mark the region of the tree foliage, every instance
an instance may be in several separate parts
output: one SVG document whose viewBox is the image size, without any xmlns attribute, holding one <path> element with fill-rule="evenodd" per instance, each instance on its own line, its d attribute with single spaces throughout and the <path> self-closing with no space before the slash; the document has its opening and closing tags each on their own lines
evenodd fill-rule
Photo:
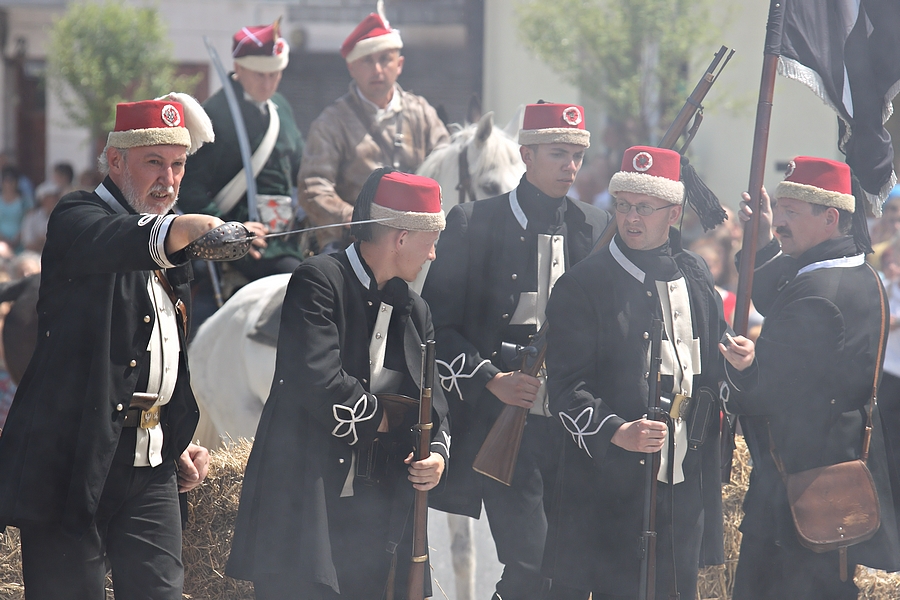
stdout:
<svg viewBox="0 0 900 600">
<path fill-rule="evenodd" d="M 658 142 L 697 82 L 689 81 L 691 67 L 701 59 L 705 68 L 712 57 L 712 38 L 721 28 L 711 25 L 713 0 L 644 0 L 640 2 L 624 2 L 620 0 L 531 0 L 519 5 L 520 33 L 524 45 L 603 108 L 607 115 L 609 128 L 605 140 L 611 152 L 618 153 L 632 145 Z"/>
<path fill-rule="evenodd" d="M 77 125 L 88 128 L 95 142 L 113 128 L 116 103 L 156 97 L 173 90 L 175 85 L 191 85 L 189 81 L 175 77 L 170 44 L 165 27 L 155 8 L 129 7 L 123 3 L 80 3 L 72 2 L 63 17 L 55 23 L 50 35 L 49 70 L 57 83 L 55 90 L 69 119 Z"/>
</svg>

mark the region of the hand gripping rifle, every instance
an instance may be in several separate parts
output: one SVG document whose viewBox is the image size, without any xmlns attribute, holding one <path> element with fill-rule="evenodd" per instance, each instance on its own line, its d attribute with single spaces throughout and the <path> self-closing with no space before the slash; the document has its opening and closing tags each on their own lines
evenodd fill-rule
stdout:
<svg viewBox="0 0 900 600">
<path fill-rule="evenodd" d="M 502 411 L 487 435 L 473 463 L 474 470 L 510 486 L 520 446 L 528 410 L 512 405 L 504 405 Z M 684 154 L 693 139 L 702 121 L 703 108 L 702 103 L 710 89 L 735 52 L 722 45 L 659 144 L 662 148 L 673 149 L 682 135 L 688 136 L 678 153 Z M 542 367 L 546 350 L 546 339 L 549 325 L 545 322 L 539 331 L 532 337 L 529 355 L 524 357 L 522 371 L 535 377 Z M 616 220 L 612 219 L 593 247 L 592 254 L 607 246 L 617 232 Z"/>
<path fill-rule="evenodd" d="M 648 455 L 644 459 L 646 480 L 641 539 L 641 564 L 638 600 L 651 600 L 655 598 L 656 569 L 656 547 L 657 535 L 656 528 L 657 480 L 661 462 L 661 455 L 659 451 Z M 651 346 L 648 382 L 648 419 L 660 421 L 664 420 L 661 413 L 660 391 L 660 374 L 662 333 L 663 327 L 661 319 L 654 318 L 651 327 Z"/>
<path fill-rule="evenodd" d="M 486 437 L 472 465 L 474 470 L 507 485 L 511 485 L 514 470 L 529 409 L 518 406 L 504 405 L 503 409 Z M 521 371 L 536 378 L 544 364 L 548 326 L 546 320 L 539 331 L 532 336 L 530 345 L 520 350 L 522 358 Z"/>
<path fill-rule="evenodd" d="M 424 600 L 424 583 L 428 558 L 426 533 L 427 527 L 428 492 L 416 490 L 414 503 L 412 552 L 407 595 L 408 600 Z M 430 456 L 431 433 L 433 425 L 432 420 L 432 391 L 434 379 L 435 359 L 435 340 L 430 340 L 422 345 L 423 365 L 421 392 L 419 406 L 419 421 L 415 429 L 417 433 L 415 460 L 422 460 Z"/>
</svg>

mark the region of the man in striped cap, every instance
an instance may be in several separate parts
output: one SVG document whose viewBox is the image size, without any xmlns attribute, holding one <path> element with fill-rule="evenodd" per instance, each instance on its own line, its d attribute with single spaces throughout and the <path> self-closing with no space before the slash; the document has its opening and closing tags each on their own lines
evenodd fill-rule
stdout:
<svg viewBox="0 0 900 600">
<path fill-rule="evenodd" d="M 446 403 L 439 387 L 434 388 L 431 456 L 413 462 L 409 432 L 418 415 L 395 410 L 381 394 L 402 394 L 418 399 L 422 364 L 421 343 L 434 337 L 428 306 L 408 285 L 434 255 L 434 244 L 445 223 L 439 185 L 433 180 L 384 168 L 372 172 L 355 203 L 354 222 L 381 219 L 379 223 L 353 223 L 353 234 L 358 240 L 340 253 L 312 257 L 303 262 L 290 279 L 283 305 L 273 388 L 263 410 L 254 447 L 248 462 L 227 572 L 230 576 L 253 581 L 258 600 L 349 598 L 355 600 L 381 600 L 390 579 L 399 599 L 405 595 L 412 529 L 410 518 L 414 490 L 429 490 L 439 483 L 449 454 L 450 442 Z M 425 598 L 430 596 L 430 578 L 426 578 Z"/>
<path fill-rule="evenodd" d="M 529 600 L 542 598 L 548 583 L 540 572 L 550 507 L 544 503 L 546 486 L 552 485 L 558 464 L 559 425 L 551 419 L 541 379 L 520 372 L 521 358 L 503 357 L 503 344 L 526 346 L 544 322 L 547 299 L 560 275 L 587 256 L 611 218 L 604 210 L 567 197 L 590 142 L 582 107 L 569 104 L 539 103 L 526 106 L 523 129 L 519 133 L 520 152 L 527 169 L 516 189 L 493 198 L 454 206 L 448 217 L 448 225 L 422 291 L 433 312 L 437 339 L 438 373 L 450 398 L 454 427 L 454 468 L 449 472 L 447 489 L 433 500 L 432 505 L 444 511 L 479 518 L 483 500 L 503 571 L 494 596 L 503 600 Z M 472 470 L 473 461 L 504 404 L 529 409 L 511 486 Z"/>
<path fill-rule="evenodd" d="M 878 406 L 874 406 L 868 462 L 880 503 L 880 528 L 871 539 L 840 551 L 818 553 L 802 545 L 795 530 L 783 476 L 860 457 L 870 400 L 881 364 L 889 317 L 880 278 L 865 264 L 865 254 L 870 251 L 863 200 L 853 194 L 849 165 L 832 160 L 801 156 L 790 161 L 785 178 L 776 189 L 774 210 L 763 189 L 752 297 L 765 322 L 756 343 L 739 336 L 720 349 L 728 361 L 727 373 L 730 391 L 725 407 L 739 418 L 754 463 L 751 481 L 743 506 L 742 539 L 733 597 L 737 600 L 765 598 L 850 599 L 859 596 L 853 577 L 856 564 L 889 571 L 900 570 L 900 548 L 888 464 Z M 742 214 L 745 220 L 751 216 L 745 193 Z"/>
<path fill-rule="evenodd" d="M 719 412 L 716 400 L 724 363 L 716 347 L 726 328 L 719 297 L 706 263 L 695 254 L 682 249 L 676 228 L 685 200 L 680 156 L 676 151 L 638 145 L 625 151 L 620 169 L 609 182 L 618 230 L 609 245 L 587 258 L 558 279 L 546 311 L 549 324 L 547 362 L 550 409 L 566 435 L 558 492 L 558 508 L 551 519 L 543 570 L 553 581 L 553 600 L 636 598 L 640 586 L 642 533 L 649 454 L 661 452 L 656 503 L 656 557 L 656 563 L 655 598 L 694 598 L 697 590 L 698 565 L 723 563 L 721 488 L 719 481 Z M 659 367 L 663 410 L 672 418 L 668 427 L 648 409 L 648 378 L 653 319 L 661 319 L 665 325 Z"/>
<path fill-rule="evenodd" d="M 0 526 L 16 525 L 21 531 L 24 584 L 29 599 L 77 598 L 103 600 L 107 569 L 111 565 L 116 598 L 176 600 L 182 597 L 181 523 L 178 494 L 197 486 L 206 473 L 207 450 L 190 444 L 199 416 L 188 378 L 186 347 L 191 270 L 184 247 L 223 222 L 214 216 L 173 214 L 187 157 L 212 138 L 212 126 L 199 104 L 187 95 L 173 93 L 159 99 L 117 105 L 116 125 L 98 162 L 105 179 L 95 190 L 67 193 L 50 214 L 37 312 L 39 336 L 34 355 L 18 389 L 0 440 Z"/>
</svg>

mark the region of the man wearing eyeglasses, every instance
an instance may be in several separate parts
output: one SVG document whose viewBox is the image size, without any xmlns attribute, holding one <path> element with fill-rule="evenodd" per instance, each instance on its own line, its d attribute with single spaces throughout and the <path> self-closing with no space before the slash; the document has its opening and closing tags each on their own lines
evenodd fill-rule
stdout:
<svg viewBox="0 0 900 600">
<path fill-rule="evenodd" d="M 562 437 L 558 423 L 550 417 L 541 380 L 518 371 L 522 359 L 502 357 L 502 344 L 526 345 L 545 320 L 546 301 L 555 282 L 565 270 L 587 256 L 611 218 L 605 211 L 565 196 L 580 169 L 590 136 L 584 124 L 582 107 L 565 104 L 538 103 L 527 106 L 519 141 L 526 172 L 515 190 L 494 198 L 459 205 L 451 210 L 422 294 L 431 307 L 436 332 L 438 373 L 450 404 L 453 432 L 454 467 L 448 471 L 448 487 L 429 502 L 438 509 L 478 518 L 484 504 L 503 571 L 494 596 L 503 600 L 537 600 L 545 597 L 541 566 L 549 509 L 544 503 L 544 489 L 553 487 Z M 510 487 L 472 470 L 474 458 L 504 404 L 530 409 Z"/>
<path fill-rule="evenodd" d="M 635 146 L 625 152 L 621 170 L 612 177 L 609 190 L 614 199 L 617 234 L 609 245 L 568 270 L 557 282 L 546 310 L 549 323 L 547 364 L 550 411 L 566 430 L 557 494 L 544 554 L 544 574 L 553 580 L 552 598 L 556 600 L 634 598 L 639 588 L 641 560 L 640 549 L 646 481 L 645 461 L 651 453 L 661 452 L 656 511 L 656 598 L 695 597 L 699 565 L 723 563 L 721 488 L 719 482 L 719 417 L 717 384 L 724 370 L 716 345 L 726 330 L 721 304 L 708 268 L 700 257 L 681 248 L 679 232 L 673 227 L 681 217 L 685 193 L 680 177 L 680 154 L 671 150 Z M 647 419 L 652 321 L 657 317 L 664 321 L 660 387 L 670 423 Z"/>
</svg>

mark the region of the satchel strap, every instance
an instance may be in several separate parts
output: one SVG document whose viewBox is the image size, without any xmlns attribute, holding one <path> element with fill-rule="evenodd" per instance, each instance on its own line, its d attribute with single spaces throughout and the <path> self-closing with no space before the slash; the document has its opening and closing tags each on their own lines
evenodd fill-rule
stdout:
<svg viewBox="0 0 900 600">
<path fill-rule="evenodd" d="M 866 265 L 876 279 L 876 283 L 879 294 L 881 321 L 879 336 L 880 336 L 873 383 L 871 398 L 867 408 L 867 419 L 863 441 L 861 456 L 861 460 L 865 463 L 868 458 L 872 432 L 872 415 L 874 407 L 877 401 L 877 389 L 882 370 L 883 363 L 882 363 L 886 344 L 885 335 L 886 313 L 885 291 L 881 283 L 881 279 L 870 265 L 867 262 Z"/>
</svg>

